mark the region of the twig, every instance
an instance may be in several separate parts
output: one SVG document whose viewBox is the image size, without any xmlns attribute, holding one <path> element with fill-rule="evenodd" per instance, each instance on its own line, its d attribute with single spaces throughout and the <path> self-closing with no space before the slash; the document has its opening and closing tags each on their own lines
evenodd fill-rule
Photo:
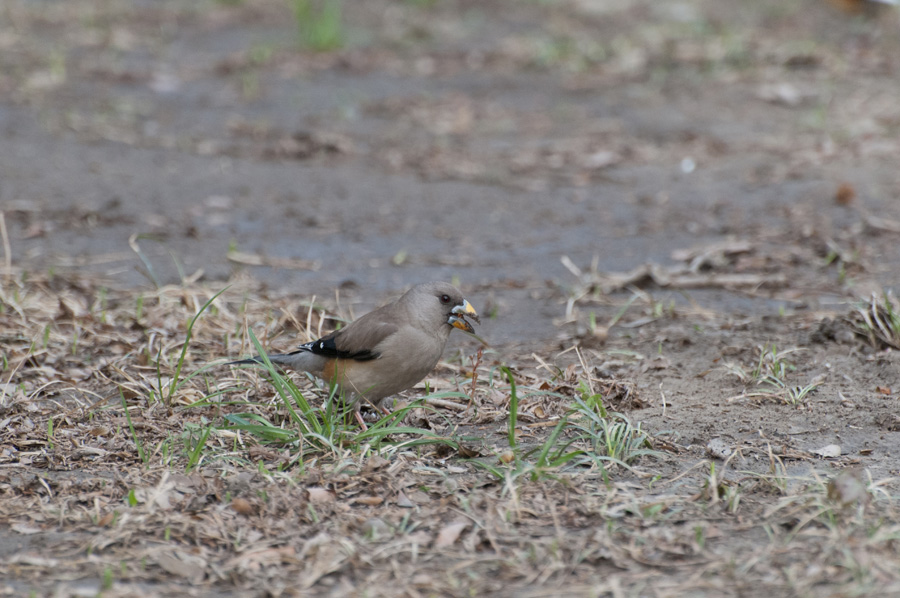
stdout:
<svg viewBox="0 0 900 598">
<path fill-rule="evenodd" d="M 475 393 L 476 386 L 478 378 L 478 368 L 481 362 L 483 354 L 483 348 L 479 347 L 473 362 L 472 371 L 472 379 L 470 389 L 470 403 L 474 401 Z"/>
<path fill-rule="evenodd" d="M 3 211 L 0 211 L 0 237 L 2 237 L 2 241 L 4 252 L 5 285 L 8 285 L 12 274 L 12 263 L 11 247 L 5 220 L 5 216 Z"/>
<path fill-rule="evenodd" d="M 425 397 L 426 404 L 444 408 L 447 408 L 458 411 L 464 411 L 469 408 L 467 405 L 463 405 L 455 402 L 442 399 L 429 397 Z"/>
</svg>

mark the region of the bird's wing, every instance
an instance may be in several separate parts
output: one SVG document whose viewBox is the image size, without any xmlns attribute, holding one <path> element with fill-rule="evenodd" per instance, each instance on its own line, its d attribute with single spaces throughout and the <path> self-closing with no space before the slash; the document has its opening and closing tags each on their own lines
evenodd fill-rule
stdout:
<svg viewBox="0 0 900 598">
<path fill-rule="evenodd" d="M 302 345 L 301 349 L 326 357 L 367 361 L 380 357 L 379 345 L 401 329 L 401 324 L 396 313 L 396 304 L 390 304 L 367 314 L 343 328 L 312 342 Z"/>
</svg>

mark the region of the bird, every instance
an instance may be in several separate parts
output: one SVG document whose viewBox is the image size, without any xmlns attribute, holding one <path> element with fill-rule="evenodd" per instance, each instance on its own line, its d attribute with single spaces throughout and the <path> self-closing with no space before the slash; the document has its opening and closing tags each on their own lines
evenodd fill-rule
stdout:
<svg viewBox="0 0 900 598">
<path fill-rule="evenodd" d="M 452 329 L 475 333 L 466 316 L 481 324 L 477 312 L 456 287 L 448 283 L 435 281 L 415 285 L 398 299 L 364 315 L 346 326 L 313 341 L 302 344 L 291 353 L 266 355 L 270 362 L 284 368 L 309 373 L 335 387 L 346 402 L 353 407 L 354 416 L 364 430 L 366 425 L 358 411 L 363 401 L 379 408 L 382 400 L 412 387 L 432 371 L 440 359 Z M 230 362 L 229 366 L 264 362 L 260 355 L 251 358 Z"/>
</svg>

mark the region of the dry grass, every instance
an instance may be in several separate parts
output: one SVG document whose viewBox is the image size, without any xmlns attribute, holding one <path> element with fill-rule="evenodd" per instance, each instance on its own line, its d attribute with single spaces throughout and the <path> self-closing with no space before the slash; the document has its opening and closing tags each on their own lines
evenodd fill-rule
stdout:
<svg viewBox="0 0 900 598">
<path fill-rule="evenodd" d="M 892 295 L 885 293 L 880 299 L 873 295 L 869 301 L 859 305 L 849 318 L 850 323 L 857 335 L 862 337 L 877 349 L 889 348 L 894 349 L 900 349 L 900 304 Z"/>
<path fill-rule="evenodd" d="M 510 388 L 488 353 L 478 363 L 473 387 L 474 356 L 443 364 L 433 379 L 439 406 L 413 406 L 405 411 L 404 429 L 367 439 L 337 419 L 332 443 L 306 439 L 273 387 L 255 371 L 235 371 L 209 362 L 250 352 L 247 327 L 266 339 L 328 325 L 329 311 L 306 302 L 265 296 L 248 281 L 236 281 L 200 311 L 220 290 L 196 286 L 139 292 L 104 287 L 89 279 L 40 278 L 17 273 L 2 288 L 4 386 L 0 408 L 0 514 L 9 524 L 0 545 L 0 571 L 8 593 L 70 595 L 82 588 L 103 595 L 183 595 L 188 587 L 201 594 L 282 595 L 646 595 L 854 595 L 900 591 L 900 518 L 890 497 L 861 472 L 829 483 L 818 477 L 791 480 L 779 458 L 770 454 L 770 474 L 736 473 L 730 464 L 680 459 L 678 445 L 650 436 L 648 453 L 624 463 L 585 458 L 603 454 L 577 433 L 591 427 L 590 416 L 611 425 L 619 421 L 604 409 L 618 398 L 634 401 L 633 388 L 595 379 L 581 362 L 556 372 L 538 362 L 513 367 L 519 418 L 511 439 L 507 437 Z M 267 433 L 231 425 L 237 413 L 265 422 Z M 297 380 L 315 406 L 325 393 Z M 186 348 L 188 327 L 199 312 Z"/>
<path fill-rule="evenodd" d="M 2 215 L 0 297 L 0 595 L 23 596 L 799 596 L 900 596 L 900 519 L 896 497 L 898 303 L 883 295 L 826 325 L 805 299 L 821 294 L 845 298 L 878 278 L 891 281 L 898 223 L 888 209 L 870 215 L 866 198 L 890 197 L 894 178 L 874 177 L 872 184 L 842 183 L 834 200 L 849 211 L 833 225 L 820 195 L 785 207 L 768 223 L 730 211 L 728 202 L 685 207 L 661 185 L 657 195 L 636 197 L 646 215 L 634 230 L 647 237 L 683 226 L 697 238 L 734 232 L 741 238 L 672 255 L 673 267 L 649 263 L 615 274 L 565 258 L 574 280 L 559 282 L 560 343 L 533 355 L 467 352 L 448 356 L 427 382 L 366 434 L 345 421 L 338 403 L 303 377 L 220 365 L 255 351 L 253 337 L 282 350 L 330 328 L 341 314 L 330 301 L 274 295 L 251 280 L 145 289 L 119 288 L 88 277 L 37 275 L 17 269 Z M 893 82 L 898 11 L 853 19 L 812 1 L 730 3 L 621 3 L 620 9 L 593 15 L 591 3 L 484 3 L 489 44 L 470 36 L 477 14 L 456 3 L 345 3 L 348 30 L 372 28 L 372 46 L 315 54 L 268 43 L 216 58 L 183 42 L 177 77 L 273 104 L 280 80 L 335 68 L 340 76 L 419 73 L 415 94 L 359 104 L 368 133 L 328 109 L 311 120 L 339 128 L 285 134 L 278 118 L 182 131 L 182 122 L 211 120 L 206 103 L 174 99 L 162 113 L 113 99 L 154 85 L 152 74 L 169 72 L 173 31 L 202 40 L 281 25 L 290 12 L 284 0 L 154 5 L 118 1 L 16 2 L 3 6 L 0 88 L 17 108 L 32 108 L 47 131 L 84 140 L 239 159 L 294 160 L 357 154 L 392 172 L 542 190 L 561 185 L 578 189 L 604 181 L 633 185 L 609 168 L 655 167 L 725 173 L 734 202 L 762 210 L 740 187 L 816 181 L 836 183 L 848 171 L 866 181 L 879 164 L 893 174 L 900 114 Z M 679 293 L 710 288 L 799 306 L 768 321 L 655 299 L 656 288 Z M 420 93 L 432 79 L 452 90 L 452 72 L 476 82 L 539 74 L 560 110 L 507 103 L 477 84 L 442 93 Z M 45 203 L 24 199 L 8 210 L 22 221 L 15 249 L 71 220 L 102 221 L 102 213 L 79 209 L 43 222 Z M 233 264 L 317 270 L 323 264 L 231 251 Z M 595 98 L 623 117 L 595 123 L 594 105 L 580 117 L 575 95 Z M 717 171 L 717 161 L 746 154 L 751 161 Z M 644 118 L 648 105 L 676 119 Z M 16 189 L 11 193 L 41 197 L 46 188 Z M 82 262 L 67 254 L 55 266 Z"/>
</svg>

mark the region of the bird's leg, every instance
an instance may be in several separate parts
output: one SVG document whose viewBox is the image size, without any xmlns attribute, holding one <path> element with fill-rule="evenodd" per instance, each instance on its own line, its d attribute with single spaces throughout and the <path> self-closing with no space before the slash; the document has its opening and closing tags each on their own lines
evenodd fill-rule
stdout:
<svg viewBox="0 0 900 598">
<path fill-rule="evenodd" d="M 376 410 L 383 414 L 383 415 L 388 416 L 392 414 L 392 409 L 388 405 L 389 402 L 392 402 L 389 397 L 383 399 L 376 404 Z"/>
<path fill-rule="evenodd" d="M 351 398 L 352 411 L 354 419 L 356 420 L 363 432 L 368 430 L 367 426 L 360 412 L 361 406 L 360 396 L 354 395 Z"/>
<path fill-rule="evenodd" d="M 365 400 L 371 408 L 375 410 L 376 414 L 387 416 L 393 412 L 389 408 L 385 406 L 385 401 L 388 399 L 383 399 L 376 401 L 372 401 L 367 398 Z M 359 410 L 359 403 L 357 403 L 356 407 L 357 413 Z"/>
</svg>

